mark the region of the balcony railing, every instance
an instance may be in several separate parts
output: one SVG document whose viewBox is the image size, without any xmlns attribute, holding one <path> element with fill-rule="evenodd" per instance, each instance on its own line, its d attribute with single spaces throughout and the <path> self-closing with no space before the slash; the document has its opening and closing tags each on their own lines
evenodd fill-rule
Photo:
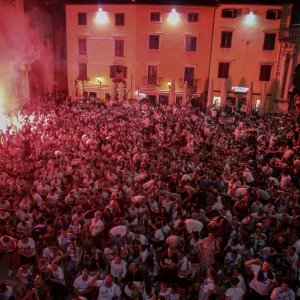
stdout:
<svg viewBox="0 0 300 300">
<path fill-rule="evenodd" d="M 281 40 L 290 42 L 299 43 L 300 41 L 300 27 L 298 28 L 284 28 L 280 30 L 278 38 Z"/>
</svg>

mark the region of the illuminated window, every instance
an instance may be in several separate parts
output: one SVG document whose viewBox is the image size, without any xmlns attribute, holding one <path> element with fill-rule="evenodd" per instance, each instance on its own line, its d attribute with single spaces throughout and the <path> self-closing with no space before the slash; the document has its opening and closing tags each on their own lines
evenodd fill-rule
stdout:
<svg viewBox="0 0 300 300">
<path fill-rule="evenodd" d="M 115 56 L 122 57 L 124 57 L 124 40 L 116 39 L 115 42 Z"/>
<path fill-rule="evenodd" d="M 160 41 L 160 35 L 149 35 L 149 49 L 154 49 L 158 50 L 159 49 Z"/>
<path fill-rule="evenodd" d="M 194 86 L 194 78 L 195 68 L 193 67 L 185 67 L 184 70 L 184 82 L 187 81 L 188 86 Z"/>
<path fill-rule="evenodd" d="M 196 51 L 197 43 L 197 37 L 191 36 L 186 36 L 185 50 L 188 51 Z"/>
<path fill-rule="evenodd" d="M 124 26 L 125 24 L 125 14 L 123 13 L 115 13 L 115 26 Z"/>
<path fill-rule="evenodd" d="M 281 11 L 279 10 L 267 10 L 266 15 L 266 19 L 272 20 L 276 20 L 281 18 Z"/>
<path fill-rule="evenodd" d="M 78 54 L 81 55 L 87 55 L 87 39 L 83 38 L 79 38 L 78 41 Z"/>
<path fill-rule="evenodd" d="M 228 78 L 229 72 L 229 63 L 221 62 L 219 62 L 218 73 L 218 78 Z"/>
<path fill-rule="evenodd" d="M 78 13 L 78 25 L 87 25 L 87 14 L 85 13 Z"/>
<path fill-rule="evenodd" d="M 84 81 L 88 80 L 87 73 L 87 63 L 79 63 L 78 65 L 79 71 L 78 75 L 78 79 Z"/>
<path fill-rule="evenodd" d="M 150 21 L 153 22 L 157 22 L 157 23 L 161 22 L 161 13 L 159 12 L 150 12 Z"/>
<path fill-rule="evenodd" d="M 270 77 L 272 68 L 272 65 L 261 65 L 260 70 L 259 81 L 270 81 Z"/>
<path fill-rule="evenodd" d="M 118 78 L 122 79 L 123 78 L 127 78 L 127 68 L 126 66 L 118 65 L 114 65 L 110 66 L 110 78 Z"/>
<path fill-rule="evenodd" d="M 188 13 L 187 16 L 187 22 L 192 23 L 198 22 L 199 20 L 199 14 L 197 13 Z"/>
<path fill-rule="evenodd" d="M 152 84 L 155 85 L 157 84 L 158 76 L 158 66 L 153 66 L 149 65 L 148 68 L 148 84 Z"/>
<path fill-rule="evenodd" d="M 274 50 L 275 47 L 276 35 L 275 33 L 265 33 L 264 39 L 263 50 Z"/>
<path fill-rule="evenodd" d="M 232 44 L 232 40 L 233 32 L 231 31 L 222 31 L 221 38 L 221 43 L 220 47 L 223 48 L 231 48 Z"/>
<path fill-rule="evenodd" d="M 236 18 L 237 16 L 237 9 L 223 9 L 222 12 L 222 17 L 225 18 Z"/>
</svg>

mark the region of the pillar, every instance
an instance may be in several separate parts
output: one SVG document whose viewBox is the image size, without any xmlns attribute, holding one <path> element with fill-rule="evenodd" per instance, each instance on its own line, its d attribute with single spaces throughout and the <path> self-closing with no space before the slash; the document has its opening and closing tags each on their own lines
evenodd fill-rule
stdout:
<svg viewBox="0 0 300 300">
<path fill-rule="evenodd" d="M 285 53 L 281 61 L 280 70 L 279 82 L 278 86 L 277 95 L 277 99 L 281 99 L 282 97 L 282 93 L 284 77 L 285 70 L 286 58 L 286 53 Z"/>
<path fill-rule="evenodd" d="M 292 72 L 294 63 L 294 54 L 292 51 L 290 54 L 290 57 L 288 69 L 286 80 L 284 91 L 284 95 L 283 98 L 284 100 L 288 100 L 288 94 L 290 85 L 291 77 Z"/>
</svg>

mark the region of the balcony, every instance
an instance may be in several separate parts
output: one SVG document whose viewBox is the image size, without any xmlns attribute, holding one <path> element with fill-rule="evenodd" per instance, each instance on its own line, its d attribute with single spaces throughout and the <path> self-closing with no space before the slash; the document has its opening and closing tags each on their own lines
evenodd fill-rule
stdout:
<svg viewBox="0 0 300 300">
<path fill-rule="evenodd" d="M 300 27 L 298 28 L 284 28 L 280 30 L 278 38 L 281 41 L 283 41 L 295 43 L 299 43 L 300 41 Z"/>
</svg>

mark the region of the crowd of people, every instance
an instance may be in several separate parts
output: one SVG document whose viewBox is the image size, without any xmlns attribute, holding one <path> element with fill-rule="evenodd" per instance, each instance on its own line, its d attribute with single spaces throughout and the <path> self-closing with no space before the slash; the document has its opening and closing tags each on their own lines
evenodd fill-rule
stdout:
<svg viewBox="0 0 300 300">
<path fill-rule="evenodd" d="M 252 299 L 293 300 L 300 296 L 299 190 L 300 182 L 300 159 L 299 114 L 247 115 L 231 107 L 216 111 L 203 112 L 194 107 L 154 106 L 148 103 L 100 103 L 93 99 L 82 99 L 53 94 L 43 97 L 38 104 L 24 106 L 20 112 L 23 122 L 19 128 L 10 125 L 0 136 L 0 252 L 10 278 L 16 277 L 18 284 L 13 287 L 3 281 L 0 285 L 0 299 L 97 299 L 101 300 L 124 299 L 138 300 L 213 299 L 239 300 Z"/>
</svg>

